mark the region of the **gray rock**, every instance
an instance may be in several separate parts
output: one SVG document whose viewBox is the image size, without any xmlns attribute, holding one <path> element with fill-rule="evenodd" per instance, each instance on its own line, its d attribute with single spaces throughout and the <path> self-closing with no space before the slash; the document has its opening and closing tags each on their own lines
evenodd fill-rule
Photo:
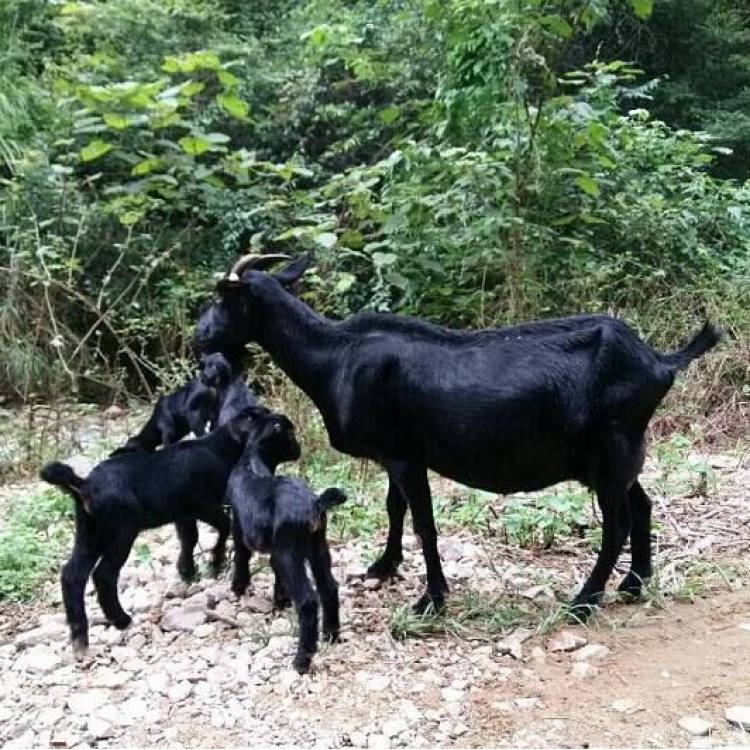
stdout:
<svg viewBox="0 0 750 750">
<path fill-rule="evenodd" d="M 750 705 L 736 705 L 726 709 L 725 716 L 726 720 L 731 724 L 736 726 L 750 733 Z"/>
<path fill-rule="evenodd" d="M 584 646 L 573 655 L 573 659 L 576 661 L 587 661 L 594 662 L 602 660 L 609 652 L 609 648 L 602 644 L 589 644 Z"/>
<path fill-rule="evenodd" d="M 51 642 L 59 642 L 65 640 L 67 636 L 67 627 L 63 621 L 50 621 L 36 628 L 24 632 L 18 635 L 14 640 L 14 644 L 18 650 L 42 644 L 48 644 Z"/>
<path fill-rule="evenodd" d="M 86 716 L 92 714 L 110 700 L 110 694 L 108 690 L 102 689 L 93 689 L 91 690 L 71 693 L 67 699 L 67 704 L 69 708 L 74 714 Z"/>
<path fill-rule="evenodd" d="M 167 696 L 172 703 L 176 703 L 188 698 L 192 692 L 192 685 L 187 681 L 181 681 L 171 686 L 168 691 Z"/>
<path fill-rule="evenodd" d="M 225 666 L 218 665 L 208 669 L 205 676 L 208 683 L 215 685 L 223 685 L 235 681 L 235 676 L 232 670 Z"/>
<path fill-rule="evenodd" d="M 351 732 L 349 736 L 352 746 L 356 748 L 367 748 L 367 735 L 362 732 Z"/>
<path fill-rule="evenodd" d="M 60 654 L 56 653 L 49 648 L 43 645 L 35 645 L 27 651 L 21 654 L 17 661 L 17 666 L 21 670 L 35 674 L 47 674 L 58 668 L 62 663 L 62 658 Z"/>
<path fill-rule="evenodd" d="M 382 724 L 381 731 L 384 736 L 391 739 L 408 730 L 408 726 L 406 722 L 403 718 L 397 717 L 386 721 Z"/>
<path fill-rule="evenodd" d="M 452 688 L 442 688 L 441 693 L 442 699 L 447 702 L 454 702 L 463 700 L 464 696 L 464 691 L 459 689 Z"/>
<path fill-rule="evenodd" d="M 589 662 L 587 661 L 579 661 L 573 665 L 570 674 L 580 680 L 585 680 L 590 679 L 598 675 L 598 668 Z"/>
<path fill-rule="evenodd" d="M 699 737 L 708 735 L 712 727 L 712 723 L 696 716 L 685 716 L 678 720 L 678 726 L 691 735 Z"/>
<path fill-rule="evenodd" d="M 393 746 L 390 739 L 381 734 L 370 734 L 367 739 L 367 747 L 376 750 L 387 750 Z"/>
<path fill-rule="evenodd" d="M 584 637 L 570 631 L 562 630 L 550 639 L 547 645 L 548 652 L 569 652 L 581 648 L 587 644 L 587 639 Z"/>
<path fill-rule="evenodd" d="M 186 596 L 188 589 L 188 585 L 183 581 L 179 580 L 171 583 L 166 590 L 164 595 L 166 599 L 183 598 Z"/>
<path fill-rule="evenodd" d="M 109 667 L 101 667 L 95 672 L 91 681 L 92 685 L 96 687 L 111 688 L 120 688 L 127 684 L 132 678 L 131 674 L 122 670 L 116 670 Z"/>
<path fill-rule="evenodd" d="M 273 610 L 273 605 L 271 601 L 255 595 L 252 595 L 243 602 L 243 608 L 251 612 L 263 614 L 270 614 Z"/>
<path fill-rule="evenodd" d="M 113 737 L 115 733 L 113 725 L 104 719 L 93 716 L 88 719 L 86 729 L 87 738 L 94 741 Z"/>
<path fill-rule="evenodd" d="M 162 616 L 161 623 L 161 628 L 166 631 L 184 631 L 189 632 L 206 622 L 207 618 L 205 609 L 181 606 L 170 609 Z"/>
</svg>

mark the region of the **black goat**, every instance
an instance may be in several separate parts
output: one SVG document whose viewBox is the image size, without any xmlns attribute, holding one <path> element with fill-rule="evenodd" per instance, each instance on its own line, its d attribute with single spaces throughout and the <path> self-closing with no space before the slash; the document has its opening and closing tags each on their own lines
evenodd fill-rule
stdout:
<svg viewBox="0 0 750 750">
<path fill-rule="evenodd" d="M 720 335 L 708 323 L 682 350 L 662 355 L 646 345 L 624 322 L 605 315 L 586 315 L 507 328 L 461 332 L 400 316 L 368 314 L 337 323 L 318 315 L 287 290 L 307 269 L 311 259 L 304 255 L 273 276 L 260 271 L 279 256 L 244 257 L 217 286 L 218 298 L 200 317 L 193 342 L 204 351 L 238 347 L 255 340 L 314 402 L 323 416 L 332 446 L 343 452 L 376 460 L 388 470 L 390 485 L 387 498 L 390 526 L 386 550 L 367 572 L 380 578 L 392 574 L 401 560 L 401 538 L 407 502 L 422 543 L 427 571 L 427 589 L 416 608 L 442 607 L 447 586 L 439 558 L 427 468 L 473 487 L 503 493 L 535 490 L 572 478 L 595 490 L 603 515 L 603 541 L 595 567 L 574 602 L 574 616 L 585 618 L 599 599 L 629 533 L 632 547 L 632 567 L 619 589 L 638 596 L 643 580 L 651 575 L 650 524 L 651 501 L 637 480 L 644 460 L 645 432 L 651 416 L 671 386 L 677 371 L 716 345 Z"/>
<path fill-rule="evenodd" d="M 150 418 L 138 434 L 130 438 L 125 445 L 110 455 L 114 456 L 135 450 L 153 451 L 161 445 L 169 446 L 192 432 L 198 437 L 205 435 L 207 430 L 225 424 L 245 409 L 256 405 L 257 401 L 245 382 L 241 372 L 231 363 L 237 360 L 222 353 L 217 352 L 200 356 L 200 371 L 194 379 L 173 393 L 160 397 Z M 175 525 L 181 548 L 177 566 L 180 576 L 187 581 L 195 576 L 194 550 L 198 540 L 197 522 L 192 517 L 178 520 Z M 216 529 L 220 531 L 228 522 L 227 516 Z"/>
<path fill-rule="evenodd" d="M 332 642 L 337 640 L 339 632 L 339 610 L 338 587 L 331 571 L 331 558 L 326 539 L 326 511 L 331 507 L 342 503 L 347 499 L 339 489 L 330 488 L 317 497 L 300 479 L 273 476 L 279 462 L 299 459 L 300 451 L 292 423 L 285 416 L 266 412 L 256 417 L 242 457 L 230 475 L 227 493 L 233 512 L 233 532 L 235 563 L 232 590 L 240 597 L 250 583 L 249 563 L 252 551 L 269 553 L 276 580 L 274 598 L 276 604 L 283 606 L 286 595 L 294 602 L 299 621 L 300 636 L 293 667 L 300 673 L 307 672 L 317 647 L 318 635 L 318 601 L 305 570 L 305 561 L 309 562 L 322 607 L 324 638 Z"/>
<path fill-rule="evenodd" d="M 252 415 L 243 413 L 205 437 L 177 443 L 155 452 L 134 451 L 110 458 L 97 465 L 86 479 L 77 476 L 68 465 L 56 462 L 45 465 L 40 472 L 41 479 L 65 490 L 75 501 L 76 532 L 72 555 L 61 571 L 62 594 L 74 649 L 81 652 L 88 644 L 88 626 L 84 603 L 84 588 L 92 571 L 99 602 L 107 619 L 116 627 L 122 629 L 130 624 L 131 618 L 122 608 L 117 595 L 117 578 L 140 531 L 185 519 L 199 519 L 217 528 L 220 534 L 212 553 L 212 563 L 217 569 L 223 562 L 230 524 L 223 507 L 229 475 L 241 455 L 252 424 Z"/>
</svg>

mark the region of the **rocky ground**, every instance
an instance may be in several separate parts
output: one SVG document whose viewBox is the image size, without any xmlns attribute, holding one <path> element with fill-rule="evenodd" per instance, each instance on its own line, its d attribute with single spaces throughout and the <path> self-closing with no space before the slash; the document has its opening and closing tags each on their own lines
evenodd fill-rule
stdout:
<svg viewBox="0 0 750 750">
<path fill-rule="evenodd" d="M 719 457 L 713 463 L 719 480 L 710 498 L 689 495 L 658 502 L 654 513 L 661 522 L 657 550 L 662 587 L 644 602 L 628 605 L 611 601 L 587 627 L 570 627 L 559 621 L 560 606 L 594 562 L 592 550 L 574 542 L 545 551 L 520 549 L 497 538 L 453 527 L 441 536 L 441 552 L 453 594 L 448 616 L 436 624 L 416 621 L 399 605 L 416 600 L 424 571 L 415 538 L 407 535 L 402 577 L 378 589 L 363 579 L 363 540 L 333 541 L 334 573 L 341 585 L 342 642 L 321 649 L 311 674 L 300 678 L 290 667 L 296 639 L 293 614 L 271 612 L 272 580 L 260 557 L 252 591 L 238 602 L 228 589 L 228 575 L 187 585 L 178 580 L 174 567 L 178 549 L 172 528 L 143 534 L 123 571 L 120 593 L 135 622 L 124 632 L 105 627 L 91 590 L 87 598 L 92 645 L 88 659 L 76 663 L 69 646 L 56 583 L 51 580 L 34 605 L 0 605 L 0 740 L 7 747 L 223 746 L 298 745 L 307 747 L 634 746 L 695 746 L 750 745 L 750 548 L 750 475 L 743 459 Z M 213 531 L 203 528 L 200 547 L 209 550 Z"/>
</svg>

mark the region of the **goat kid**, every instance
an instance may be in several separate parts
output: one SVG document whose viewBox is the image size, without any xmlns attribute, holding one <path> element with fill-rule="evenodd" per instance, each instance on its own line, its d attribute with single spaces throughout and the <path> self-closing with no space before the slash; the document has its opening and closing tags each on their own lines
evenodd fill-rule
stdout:
<svg viewBox="0 0 750 750">
<path fill-rule="evenodd" d="M 308 671 L 318 643 L 318 600 L 306 573 L 305 562 L 309 562 L 323 612 L 323 637 L 330 642 L 337 640 L 340 628 L 338 586 L 331 572 L 331 558 L 326 538 L 327 509 L 346 501 L 346 497 L 339 489 L 330 488 L 317 497 L 302 480 L 273 476 L 279 462 L 299 459 L 300 451 L 291 422 L 282 415 L 270 413 L 256 417 L 242 457 L 230 475 L 227 494 L 233 513 L 233 531 L 235 564 L 232 590 L 240 597 L 250 583 L 249 563 L 252 552 L 270 553 L 271 565 L 276 578 L 274 596 L 275 604 L 283 606 L 286 595 L 294 602 L 298 618 L 300 635 L 293 666 L 300 674 Z"/>
<path fill-rule="evenodd" d="M 112 457 L 97 465 L 86 479 L 79 476 L 66 464 L 55 462 L 45 465 L 40 472 L 41 479 L 66 491 L 75 501 L 75 538 L 72 554 L 62 570 L 61 581 L 63 599 L 73 647 L 77 653 L 84 652 L 88 644 L 88 624 L 84 602 L 86 581 L 92 572 L 99 603 L 107 620 L 120 630 L 130 625 L 131 618 L 123 609 L 118 598 L 117 585 L 119 574 L 140 531 L 187 519 L 199 519 L 217 528 L 219 537 L 212 552 L 212 566 L 218 570 L 224 558 L 230 523 L 223 507 L 229 475 L 241 455 L 252 424 L 253 414 L 241 414 L 205 437 L 177 443 L 155 452 L 135 451 Z"/>
<path fill-rule="evenodd" d="M 595 491 L 603 515 L 603 541 L 595 566 L 573 603 L 572 616 L 583 620 L 598 603 L 628 535 L 631 539 L 632 564 L 619 589 L 637 596 L 651 572 L 650 525 L 651 501 L 638 481 L 645 455 L 645 433 L 651 417 L 673 383 L 676 373 L 717 344 L 719 333 L 707 323 L 685 346 L 672 354 L 657 353 L 620 320 L 604 315 L 586 315 L 497 329 L 457 331 L 402 316 L 366 313 L 338 323 L 318 315 L 289 291 L 292 284 L 301 277 L 312 259 L 304 255 L 273 275 L 262 271 L 280 256 L 244 256 L 217 286 L 218 297 L 197 322 L 194 344 L 203 351 L 235 350 L 251 340 L 260 344 L 295 383 L 310 396 L 323 416 L 332 446 L 342 452 L 379 461 L 390 475 L 387 502 L 390 525 L 386 550 L 367 573 L 381 578 L 393 574 L 401 560 L 401 538 L 406 507 L 411 509 L 415 531 L 421 539 L 427 571 L 427 590 L 417 604 L 417 611 L 442 608 L 447 587 L 439 558 L 427 469 L 475 488 L 500 493 L 538 490 L 564 480 L 576 480 Z"/>
<path fill-rule="evenodd" d="M 255 397 L 246 384 L 242 372 L 233 365 L 231 358 L 220 352 L 201 355 L 198 376 L 174 392 L 159 398 L 149 419 L 139 433 L 129 439 L 125 445 L 110 455 L 114 456 L 135 450 L 152 451 L 161 445 L 166 447 L 179 441 L 191 432 L 197 437 L 203 437 L 207 431 L 223 425 L 248 408 L 257 405 Z M 198 539 L 197 522 L 192 518 L 185 518 L 176 522 L 175 526 L 180 544 L 180 553 L 177 566 L 179 575 L 185 580 L 192 580 L 196 575 L 194 552 Z M 224 512 L 220 527 L 216 527 L 218 532 L 230 521 Z"/>
</svg>

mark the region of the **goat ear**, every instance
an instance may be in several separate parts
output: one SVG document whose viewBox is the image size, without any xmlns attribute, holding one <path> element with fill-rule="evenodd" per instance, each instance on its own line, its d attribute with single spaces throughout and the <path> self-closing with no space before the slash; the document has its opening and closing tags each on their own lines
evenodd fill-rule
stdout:
<svg viewBox="0 0 750 750">
<path fill-rule="evenodd" d="M 280 271 L 272 275 L 283 285 L 287 286 L 300 279 L 313 261 L 313 253 L 306 253 L 293 261 Z"/>
</svg>

